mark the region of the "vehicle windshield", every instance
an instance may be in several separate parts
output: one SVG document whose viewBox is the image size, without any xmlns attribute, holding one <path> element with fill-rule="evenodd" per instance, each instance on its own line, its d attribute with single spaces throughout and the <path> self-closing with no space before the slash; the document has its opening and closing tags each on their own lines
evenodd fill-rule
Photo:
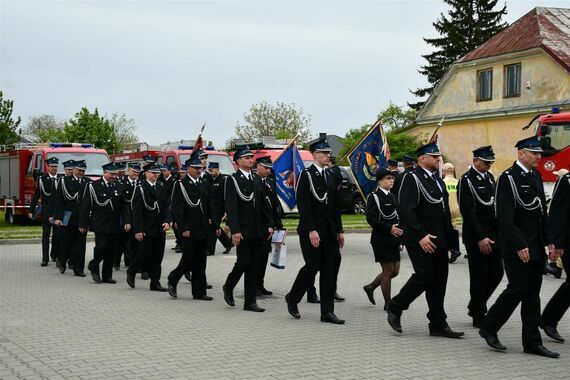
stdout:
<svg viewBox="0 0 570 380">
<path fill-rule="evenodd" d="M 570 122 L 564 122 L 566 123 L 549 124 L 545 124 L 541 126 L 541 144 L 544 150 L 560 150 L 565 148 L 570 145 Z"/>
<path fill-rule="evenodd" d="M 58 173 L 64 173 L 64 170 L 62 162 L 66 161 L 70 159 L 77 160 L 85 160 L 87 165 L 85 175 L 90 176 L 103 176 L 103 171 L 102 166 L 110 162 L 109 158 L 106 154 L 102 153 L 84 152 L 60 152 L 56 153 L 48 153 L 47 156 L 48 159 L 52 157 L 57 157 L 59 161 Z"/>
<path fill-rule="evenodd" d="M 229 157 L 225 155 L 217 155 L 209 154 L 207 162 L 215 162 L 219 163 L 220 173 L 230 175 L 235 173 L 235 169 Z M 181 165 L 190 158 L 190 154 L 179 154 L 179 158 Z"/>
</svg>

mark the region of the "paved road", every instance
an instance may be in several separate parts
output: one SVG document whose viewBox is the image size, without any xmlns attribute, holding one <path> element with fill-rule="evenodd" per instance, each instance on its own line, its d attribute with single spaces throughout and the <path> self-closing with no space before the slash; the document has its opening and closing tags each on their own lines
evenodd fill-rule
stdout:
<svg viewBox="0 0 570 380">
<path fill-rule="evenodd" d="M 300 303 L 301 320 L 294 320 L 287 313 L 283 297 L 289 289 L 302 261 L 296 236 L 289 238 L 287 268 L 284 272 L 268 267 L 267 286 L 277 294 L 258 303 L 268 309 L 264 314 L 242 311 L 242 285 L 236 288 L 236 309 L 229 308 L 222 299 L 221 286 L 235 259 L 235 255 L 216 255 L 208 259 L 208 281 L 215 286 L 209 293 L 215 298 L 213 302 L 192 300 L 189 284 L 183 279 L 178 287 L 179 299 L 171 300 L 166 293 L 149 292 L 148 281 L 137 280 L 137 289 L 130 289 L 125 282 L 124 268 L 114 274 L 119 284 L 95 284 L 88 278 L 75 278 L 69 272 L 61 276 L 53 264 L 45 268 L 39 267 L 40 245 L 0 245 L 0 379 L 98 379 L 188 379 L 305 378 L 328 379 L 353 379 L 536 378 L 567 378 L 570 344 L 556 344 L 545 338 L 546 347 L 561 352 L 562 358 L 557 360 L 540 358 L 522 353 L 520 334 L 521 325 L 518 311 L 500 333 L 501 341 L 510 348 L 507 353 L 493 353 L 479 337 L 466 314 L 468 298 L 468 274 L 466 260 L 462 258 L 451 266 L 446 302 L 450 326 L 466 332 L 466 339 L 452 340 L 428 336 L 425 299 L 419 299 L 402 318 L 404 334 L 400 336 L 389 328 L 381 304 L 372 306 L 360 287 L 375 276 L 377 269 L 366 234 L 349 234 L 347 240 L 339 281 L 339 292 L 348 298 L 346 302 L 337 305 L 337 314 L 348 321 L 345 326 L 320 323 L 318 305 Z M 163 278 L 177 263 L 179 255 L 170 251 L 173 241 L 168 241 L 163 273 Z M 403 256 L 401 276 L 394 280 L 393 290 L 398 290 L 409 276 L 411 268 L 408 258 Z M 542 294 L 548 298 L 561 282 L 551 277 L 545 277 Z M 567 315 L 558 329 L 570 339 L 570 319 Z M 92 255 L 93 243 L 88 243 L 88 256 Z"/>
</svg>

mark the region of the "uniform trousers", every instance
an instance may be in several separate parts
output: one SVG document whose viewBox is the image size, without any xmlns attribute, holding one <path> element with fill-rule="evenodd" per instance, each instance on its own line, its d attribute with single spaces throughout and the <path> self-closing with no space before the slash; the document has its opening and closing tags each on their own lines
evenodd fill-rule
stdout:
<svg viewBox="0 0 570 380">
<path fill-rule="evenodd" d="M 556 328 L 563 315 L 568 309 L 570 305 L 570 281 L 568 277 L 570 273 L 570 252 L 565 252 L 562 258 L 563 265 L 566 273 L 566 280 L 558 289 L 546 306 L 542 314 L 541 322 L 545 325 Z"/>
<path fill-rule="evenodd" d="M 397 315 L 401 315 L 402 310 L 407 310 L 412 302 L 424 292 L 429 310 L 427 315 L 430 331 L 436 331 L 444 329 L 448 326 L 446 320 L 447 316 L 445 312 L 444 305 L 448 275 L 448 262 L 447 249 L 437 248 L 435 252 L 430 254 L 425 252 L 417 245 L 406 245 L 407 251 L 413 266 L 414 272 L 408 281 L 401 289 L 398 295 L 392 298 L 389 307 L 390 311 Z"/>
<path fill-rule="evenodd" d="M 182 249 L 182 256 L 176 268 L 168 275 L 168 280 L 172 285 L 176 286 L 181 278 L 185 273 L 192 272 L 192 292 L 193 296 L 199 296 L 206 295 L 206 267 L 207 257 L 206 253 L 207 247 L 207 239 L 202 239 L 186 238 L 181 236 L 180 242 Z"/>
<path fill-rule="evenodd" d="M 253 239 L 246 238 L 241 240 L 239 245 L 236 248 L 236 253 L 237 259 L 232 270 L 228 275 L 224 286 L 228 292 L 232 292 L 243 274 L 244 279 L 245 306 L 256 304 L 256 284 L 257 278 L 256 276 L 260 260 L 266 249 L 265 239 L 261 238 Z"/>
<path fill-rule="evenodd" d="M 334 313 L 334 295 L 336 288 L 336 282 L 337 272 L 336 267 L 339 262 L 339 246 L 336 238 L 322 238 L 318 247 L 316 248 L 312 246 L 308 234 L 299 235 L 301 250 L 306 264 L 300 270 L 293 284 L 290 294 L 290 300 L 295 303 L 299 303 L 305 294 L 314 284 L 316 273 L 320 271 L 319 284 L 321 299 L 320 306 L 321 310 L 321 314 Z"/>
<path fill-rule="evenodd" d="M 112 274 L 115 255 L 122 243 L 123 234 L 121 233 L 110 234 L 104 233 L 95 233 L 95 243 L 93 259 L 89 262 L 88 269 L 92 272 L 99 274 L 100 272 L 100 264 L 103 262 L 101 273 L 101 277 L 103 281 L 112 279 Z"/>
<path fill-rule="evenodd" d="M 507 287 L 497 299 L 495 303 L 489 310 L 481 325 L 481 329 L 491 334 L 496 334 L 507 321 L 520 303 L 521 304 L 522 334 L 523 347 L 528 348 L 543 344 L 539 330 L 540 314 L 540 292 L 542 281 L 544 266 L 544 258 L 537 260 L 532 260 L 527 263 L 525 263 L 516 256 L 507 256 L 503 258 L 505 270 L 508 281 Z"/>
<path fill-rule="evenodd" d="M 154 237 L 147 236 L 146 235 L 142 241 L 137 241 L 138 247 L 136 256 L 131 266 L 129 266 L 128 273 L 134 275 L 140 271 L 148 270 L 148 273 L 151 281 L 150 285 L 151 287 L 159 284 L 161 276 L 161 265 L 164 255 L 166 238 L 164 233 L 162 235 Z"/>
<path fill-rule="evenodd" d="M 60 226 L 61 240 L 61 247 L 59 250 L 59 258 L 61 265 L 66 265 L 69 259 L 73 264 L 72 270 L 77 274 L 84 273 L 85 261 L 86 239 L 87 234 L 79 231 L 78 226 Z"/>
<path fill-rule="evenodd" d="M 268 262 L 269 257 L 269 253 L 272 249 L 271 239 L 268 239 L 265 244 L 266 247 L 263 253 L 262 253 L 258 262 L 259 266 L 258 265 L 257 275 L 256 288 L 260 290 L 264 288 L 264 279 Z"/>
<path fill-rule="evenodd" d="M 132 261 L 131 236 L 132 234 L 129 232 L 122 232 L 118 238 L 120 241 L 117 247 L 114 257 L 114 266 L 120 267 L 122 258 L 124 253 L 124 262 L 125 266 L 129 267 Z"/>
<path fill-rule="evenodd" d="M 52 259 L 54 256 L 54 250 L 55 244 L 53 244 L 53 241 L 56 229 L 51 223 L 47 222 L 48 223 L 42 223 L 42 262 L 48 262 L 50 258 L 50 235 L 52 236 L 52 240 L 51 255 Z"/>
<path fill-rule="evenodd" d="M 468 255 L 468 264 L 470 279 L 470 301 L 468 305 L 468 315 L 474 318 L 481 318 L 487 313 L 487 302 L 501 281 L 503 276 L 503 266 L 500 247 L 493 245 L 491 253 L 486 255 L 480 252 L 479 248 L 477 243 L 466 243 L 465 245 Z"/>
</svg>

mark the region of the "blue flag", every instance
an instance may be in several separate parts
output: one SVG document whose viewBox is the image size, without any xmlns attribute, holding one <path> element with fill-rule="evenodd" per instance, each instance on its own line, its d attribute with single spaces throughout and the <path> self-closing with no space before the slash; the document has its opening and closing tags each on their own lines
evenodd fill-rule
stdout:
<svg viewBox="0 0 570 380">
<path fill-rule="evenodd" d="M 275 173 L 277 192 L 281 199 L 286 203 L 289 208 L 293 208 L 296 204 L 295 190 L 297 179 L 300 173 L 305 168 L 299 152 L 295 143 L 290 144 L 274 162 L 273 167 Z"/>
<path fill-rule="evenodd" d="M 382 125 L 379 120 L 369 131 L 361 141 L 357 144 L 348 157 L 351 170 L 364 197 L 365 197 L 377 188 L 377 183 L 375 175 L 378 168 L 386 166 L 387 159 L 391 158 L 385 134 Z"/>
</svg>

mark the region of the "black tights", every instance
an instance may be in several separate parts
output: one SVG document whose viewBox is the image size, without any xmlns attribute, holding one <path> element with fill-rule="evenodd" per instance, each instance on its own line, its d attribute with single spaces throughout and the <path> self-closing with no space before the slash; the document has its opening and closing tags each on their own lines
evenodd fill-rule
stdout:
<svg viewBox="0 0 570 380">
<path fill-rule="evenodd" d="M 400 268 L 400 261 L 395 262 L 381 262 L 382 271 L 368 286 L 373 291 L 379 286 L 381 286 L 383 295 L 385 302 L 385 310 L 391 299 L 391 282 L 392 278 L 398 276 Z"/>
</svg>

